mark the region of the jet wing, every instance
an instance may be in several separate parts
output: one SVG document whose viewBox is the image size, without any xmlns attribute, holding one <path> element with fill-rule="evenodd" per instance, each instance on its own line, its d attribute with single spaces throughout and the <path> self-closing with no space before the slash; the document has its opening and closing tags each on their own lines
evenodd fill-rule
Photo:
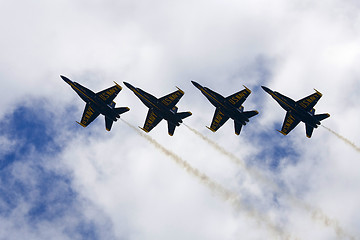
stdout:
<svg viewBox="0 0 360 240">
<path fill-rule="evenodd" d="M 285 117 L 283 125 L 281 131 L 278 131 L 284 135 L 286 135 L 298 125 L 300 121 L 300 119 L 296 118 L 291 112 L 287 112 L 286 116 Z"/>
<path fill-rule="evenodd" d="M 244 85 L 245 89 L 238 92 L 227 97 L 226 100 L 234 106 L 234 107 L 239 108 L 250 94 L 251 92 L 251 90 L 247 88 Z"/>
<path fill-rule="evenodd" d="M 144 130 L 146 132 L 150 132 L 163 118 L 152 109 L 149 109 L 144 126 L 144 127 L 140 129 Z"/>
<path fill-rule="evenodd" d="M 163 97 L 159 98 L 159 101 L 163 103 L 164 105 L 170 107 L 168 108 L 173 108 L 178 102 L 184 94 L 184 92 L 180 89 L 178 87 L 178 90 Z"/>
<path fill-rule="evenodd" d="M 92 108 L 90 104 L 87 103 L 85 107 L 81 121 L 79 124 L 84 127 L 88 126 L 89 124 L 99 116 L 100 112 L 99 112 Z"/>
<path fill-rule="evenodd" d="M 115 86 L 111 87 L 97 93 L 95 94 L 99 97 L 107 104 L 110 104 L 118 94 L 121 90 L 122 89 L 120 85 L 116 84 Z"/>
<path fill-rule="evenodd" d="M 218 130 L 229 118 L 229 116 L 225 115 L 221 110 L 220 108 L 216 108 L 216 109 L 211 125 L 209 129 L 214 132 Z"/>
<path fill-rule="evenodd" d="M 296 103 L 307 111 L 310 111 L 316 104 L 321 97 L 323 95 L 320 92 L 316 91 L 316 93 L 310 95 L 296 102 Z"/>
</svg>

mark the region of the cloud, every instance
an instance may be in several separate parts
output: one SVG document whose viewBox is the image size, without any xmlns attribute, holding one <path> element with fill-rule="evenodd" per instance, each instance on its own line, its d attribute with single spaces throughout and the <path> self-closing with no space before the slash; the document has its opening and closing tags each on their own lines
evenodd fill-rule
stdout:
<svg viewBox="0 0 360 240">
<path fill-rule="evenodd" d="M 0 201 L 0 222 L 10 230 L 1 232 L 2 236 L 14 239 L 29 236 L 34 239 L 56 238 L 119 239 L 238 239 L 266 239 L 272 234 L 264 227 L 245 217 L 189 176 L 120 121 L 115 123 L 110 133 L 105 131 L 102 115 L 84 130 L 73 121 L 79 121 L 85 104 L 58 76 L 62 74 L 97 92 L 117 82 L 127 81 L 159 97 L 180 87 L 186 93 L 178 105 L 180 111 L 190 110 L 194 114 L 184 122 L 279 185 L 283 192 L 274 192 L 183 126 L 178 127 L 173 137 L 168 137 L 165 121 L 148 134 L 161 144 L 226 188 L 241 195 L 246 203 L 270 218 L 273 223 L 300 239 L 330 239 L 339 237 L 334 228 L 325 226 L 323 221 L 313 218 L 312 213 L 290 200 L 288 194 L 320 211 L 340 225 L 348 235 L 359 235 L 359 198 L 358 153 L 323 128 L 316 129 L 311 139 L 306 139 L 302 122 L 286 138 L 274 131 L 281 128 L 285 113 L 259 86 L 265 85 L 296 100 L 312 93 L 314 87 L 324 95 L 316 106 L 317 113 L 328 112 L 332 115 L 322 123 L 357 144 L 359 88 L 359 4 L 355 1 L 331 1 L 314 3 L 309 1 L 260 1 L 175 1 L 171 2 L 155 1 L 107 1 L 60 1 L 28 3 L 21 1 L 4 2 L 0 11 L 0 30 L 4 33 L 0 41 L 2 52 L 0 59 L 0 87 L 3 91 L 0 105 L 1 131 L 0 138 L 3 196 Z M 241 136 L 235 136 L 230 121 L 215 133 L 209 132 L 204 126 L 209 124 L 214 112 L 213 107 L 189 81 L 194 80 L 226 96 L 247 86 L 253 91 L 244 105 L 246 109 L 255 109 L 260 112 L 242 131 Z M 129 123 L 142 126 L 148 109 L 125 87 L 115 100 L 118 106 L 129 106 L 131 110 L 121 116 Z"/>
</svg>

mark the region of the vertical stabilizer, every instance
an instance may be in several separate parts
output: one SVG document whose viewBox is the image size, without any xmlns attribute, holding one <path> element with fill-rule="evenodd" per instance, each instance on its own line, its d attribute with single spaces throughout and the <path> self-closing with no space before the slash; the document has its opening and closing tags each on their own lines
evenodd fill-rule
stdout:
<svg viewBox="0 0 360 240">
<path fill-rule="evenodd" d="M 182 119 L 183 119 L 192 115 L 192 113 L 190 112 L 179 112 L 181 113 L 176 113 L 176 115 L 180 117 Z"/>
</svg>

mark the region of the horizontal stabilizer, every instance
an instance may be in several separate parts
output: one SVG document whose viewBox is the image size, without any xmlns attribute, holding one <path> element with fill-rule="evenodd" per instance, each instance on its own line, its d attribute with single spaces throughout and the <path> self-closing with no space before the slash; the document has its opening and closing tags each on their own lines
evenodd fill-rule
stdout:
<svg viewBox="0 0 360 240">
<path fill-rule="evenodd" d="M 242 113 L 248 118 L 250 118 L 258 114 L 258 111 L 254 110 L 256 111 L 246 111 Z"/>
<path fill-rule="evenodd" d="M 176 113 L 176 115 L 180 117 L 182 119 L 183 119 L 192 115 L 192 113 L 190 112 L 179 112 L 181 113 Z"/>
<path fill-rule="evenodd" d="M 316 119 L 316 120 L 321 121 L 331 116 L 329 115 L 331 114 L 326 113 L 324 114 L 318 114 L 314 116 Z"/>
<path fill-rule="evenodd" d="M 130 110 L 128 107 L 121 107 L 117 108 L 114 108 L 114 111 L 117 112 L 115 113 L 119 115 Z"/>
<path fill-rule="evenodd" d="M 110 131 L 113 123 L 113 120 L 105 116 L 105 122 L 106 130 L 109 131 Z"/>
<path fill-rule="evenodd" d="M 234 121 L 235 133 L 237 135 L 239 135 L 242 127 L 242 124 L 236 121 Z"/>
<path fill-rule="evenodd" d="M 171 136 L 173 136 L 175 129 L 176 125 L 175 125 L 169 121 L 168 122 L 168 134 Z"/>
<path fill-rule="evenodd" d="M 305 125 L 306 129 L 306 136 L 309 138 L 311 138 L 314 128 L 315 127 L 313 127 L 308 124 Z"/>
</svg>

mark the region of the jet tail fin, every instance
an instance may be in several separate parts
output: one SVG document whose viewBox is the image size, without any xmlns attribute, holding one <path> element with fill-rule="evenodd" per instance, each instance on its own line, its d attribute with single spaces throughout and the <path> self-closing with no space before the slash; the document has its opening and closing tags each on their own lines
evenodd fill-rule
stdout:
<svg viewBox="0 0 360 240">
<path fill-rule="evenodd" d="M 106 130 L 109 131 L 110 131 L 113 123 L 113 120 L 105 116 L 105 122 Z"/>
<path fill-rule="evenodd" d="M 258 114 L 258 111 L 254 110 L 256 111 L 246 111 L 242 113 L 248 118 L 250 118 Z"/>
<path fill-rule="evenodd" d="M 181 113 L 176 113 L 176 115 L 180 117 L 182 119 L 183 119 L 192 115 L 192 113 L 190 112 L 179 112 Z"/>
<path fill-rule="evenodd" d="M 304 125 L 306 126 L 306 136 L 309 138 L 311 138 L 312 132 L 313 134 L 314 127 L 313 127 L 308 124 Z"/>
<path fill-rule="evenodd" d="M 331 116 L 329 115 L 331 114 L 326 113 L 324 114 L 318 114 L 313 116 L 319 121 L 321 121 Z"/>
<path fill-rule="evenodd" d="M 235 133 L 237 135 L 239 135 L 242 127 L 242 124 L 236 121 L 234 121 Z"/>
</svg>

